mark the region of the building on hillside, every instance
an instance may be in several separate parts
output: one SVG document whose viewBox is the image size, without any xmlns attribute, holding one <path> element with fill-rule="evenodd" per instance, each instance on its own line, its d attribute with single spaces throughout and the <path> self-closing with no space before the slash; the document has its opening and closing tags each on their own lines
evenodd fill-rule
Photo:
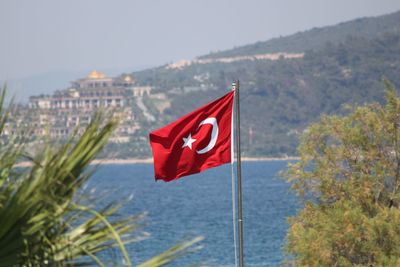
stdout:
<svg viewBox="0 0 400 267">
<path fill-rule="evenodd" d="M 134 97 L 142 97 L 146 95 L 150 95 L 151 93 L 151 89 L 153 89 L 149 86 L 134 86 L 136 87 L 132 87 L 131 90 Z"/>
<path fill-rule="evenodd" d="M 86 77 L 71 82 L 71 86 L 66 89 L 57 91 L 52 95 L 48 95 L 34 96 L 30 97 L 28 107 L 26 107 L 27 112 L 18 112 L 28 116 L 34 127 L 34 135 L 39 136 L 48 135 L 53 138 L 65 138 L 72 134 L 77 128 L 87 126 L 90 122 L 92 117 L 96 111 L 101 110 L 120 118 L 120 124 L 110 141 L 125 142 L 129 141 L 129 137 L 139 128 L 139 124 L 135 120 L 135 115 L 133 112 L 131 103 L 133 98 L 151 94 L 151 87 L 136 86 L 134 78 L 130 75 L 122 75 L 114 78 L 106 76 L 103 72 L 93 71 Z M 6 133 L 13 134 L 14 130 L 19 124 L 16 117 L 14 123 L 6 124 Z M 19 121 L 24 121 L 22 116 Z"/>
<path fill-rule="evenodd" d="M 103 73 L 97 71 L 93 71 L 85 78 L 71 82 L 71 87 L 64 90 L 58 91 L 51 96 L 34 96 L 29 98 L 29 107 L 32 109 L 47 109 L 68 110 L 72 109 L 87 110 L 94 110 L 102 107 L 107 108 L 112 107 L 119 108 L 127 106 L 127 102 L 134 86 L 134 79 L 127 74 L 124 79 L 118 78 L 112 78 L 108 77 Z"/>
</svg>

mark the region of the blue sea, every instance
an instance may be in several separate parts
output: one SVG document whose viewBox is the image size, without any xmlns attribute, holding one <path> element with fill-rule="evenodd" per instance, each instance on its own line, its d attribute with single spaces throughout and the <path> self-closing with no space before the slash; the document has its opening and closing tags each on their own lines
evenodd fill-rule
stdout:
<svg viewBox="0 0 400 267">
<path fill-rule="evenodd" d="M 101 165 L 89 183 L 90 188 L 96 187 L 96 192 L 113 191 L 110 199 L 125 197 L 133 194 L 133 200 L 121 210 L 122 214 L 131 215 L 148 212 L 143 230 L 151 234 L 147 239 L 128 245 L 127 248 L 134 266 L 182 241 L 199 236 L 205 237 L 201 243 L 202 249 L 193 253 L 186 255 L 173 262 L 170 266 L 235 266 L 232 217 L 231 176 L 231 165 L 226 165 L 208 170 L 202 173 L 185 177 L 179 180 L 168 183 L 161 181 L 155 182 L 153 176 L 153 166 L 149 164 L 131 164 L 127 165 Z M 246 266 L 280 266 L 285 255 L 283 249 L 286 233 L 288 228 L 287 217 L 295 214 L 299 207 L 298 199 L 289 190 L 289 185 L 278 176 L 278 172 L 286 168 L 288 161 L 265 161 L 261 162 L 242 162 L 243 213 L 244 223 L 244 257 Z"/>
</svg>

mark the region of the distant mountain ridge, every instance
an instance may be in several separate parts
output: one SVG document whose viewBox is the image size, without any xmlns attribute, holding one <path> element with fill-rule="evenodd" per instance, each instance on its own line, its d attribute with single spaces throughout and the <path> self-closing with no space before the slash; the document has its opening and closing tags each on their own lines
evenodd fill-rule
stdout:
<svg viewBox="0 0 400 267">
<path fill-rule="evenodd" d="M 321 48 L 326 42 L 331 42 L 336 43 L 344 41 L 349 36 L 358 37 L 362 37 L 370 39 L 375 38 L 384 33 L 400 33 L 400 27 L 399 23 L 400 19 L 400 11 L 399 11 L 386 15 L 374 17 L 366 17 L 353 20 L 346 22 L 340 23 L 336 25 L 319 28 L 315 28 L 284 37 L 274 38 L 269 40 L 243 46 L 228 50 L 213 53 L 199 57 L 200 59 L 226 57 L 271 53 L 284 52 L 300 53 L 309 50 Z"/>
</svg>

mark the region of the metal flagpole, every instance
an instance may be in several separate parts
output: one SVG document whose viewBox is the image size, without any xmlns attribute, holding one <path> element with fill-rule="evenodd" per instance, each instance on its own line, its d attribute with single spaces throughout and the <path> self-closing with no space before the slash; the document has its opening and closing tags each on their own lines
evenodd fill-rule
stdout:
<svg viewBox="0 0 400 267">
<path fill-rule="evenodd" d="M 239 80 L 233 82 L 233 89 L 235 92 L 235 114 L 236 118 L 235 123 L 236 128 L 235 133 L 236 144 L 237 166 L 237 205 L 238 213 L 237 211 L 238 219 L 238 225 L 237 223 L 238 228 L 239 258 L 239 267 L 244 267 L 244 260 L 243 237 L 243 227 L 242 204 L 242 197 L 241 174 L 241 161 L 240 138 L 240 112 L 239 89 Z"/>
<path fill-rule="evenodd" d="M 233 112 L 232 111 L 231 122 L 231 177 L 232 205 L 232 218 L 234 246 L 234 251 L 235 267 L 238 267 L 238 251 L 237 234 L 237 230 L 236 217 L 237 219 L 236 208 L 236 178 L 234 174 L 234 163 L 235 159 L 234 150 L 235 152 L 234 143 L 235 143 L 234 138 L 234 128 L 235 130 L 234 123 L 235 119 L 234 118 L 235 113 Z M 232 87 L 233 92 L 235 89 L 235 85 L 233 82 Z"/>
</svg>

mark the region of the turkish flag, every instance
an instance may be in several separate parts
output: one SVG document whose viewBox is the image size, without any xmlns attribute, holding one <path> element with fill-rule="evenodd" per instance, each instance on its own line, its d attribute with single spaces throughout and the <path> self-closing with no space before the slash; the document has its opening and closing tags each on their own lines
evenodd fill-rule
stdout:
<svg viewBox="0 0 400 267">
<path fill-rule="evenodd" d="M 176 121 L 160 129 L 150 133 L 150 143 L 152 148 L 154 163 L 155 179 L 168 182 L 184 176 L 200 172 L 206 169 L 214 167 L 231 162 L 231 144 L 232 112 L 234 93 L 233 91 L 220 98 L 182 117 Z"/>
</svg>

